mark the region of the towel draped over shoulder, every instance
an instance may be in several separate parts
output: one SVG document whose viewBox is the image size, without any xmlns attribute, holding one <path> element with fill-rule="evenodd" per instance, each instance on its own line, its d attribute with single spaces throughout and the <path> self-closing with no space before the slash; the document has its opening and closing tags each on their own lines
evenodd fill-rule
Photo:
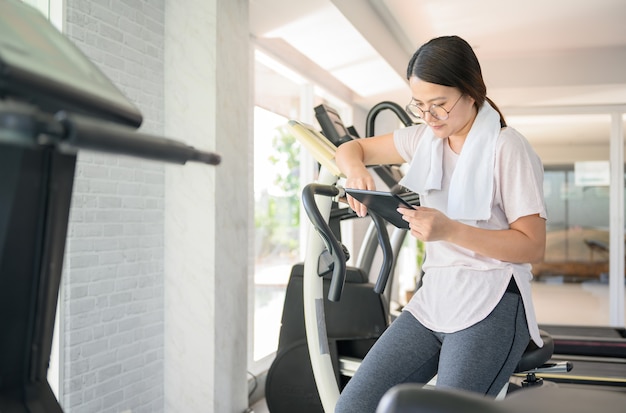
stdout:
<svg viewBox="0 0 626 413">
<path fill-rule="evenodd" d="M 486 220 L 490 219 L 494 186 L 494 175 L 496 144 L 501 129 L 499 113 L 486 101 L 480 109 L 467 136 L 458 159 L 456 167 L 451 178 L 447 212 L 448 217 L 459 220 L 470 221 Z M 435 136 L 431 129 L 427 128 L 418 145 L 416 153 L 407 173 L 400 184 L 419 194 L 426 194 L 432 190 L 440 190 L 443 176 L 443 149 L 444 139 Z"/>
</svg>

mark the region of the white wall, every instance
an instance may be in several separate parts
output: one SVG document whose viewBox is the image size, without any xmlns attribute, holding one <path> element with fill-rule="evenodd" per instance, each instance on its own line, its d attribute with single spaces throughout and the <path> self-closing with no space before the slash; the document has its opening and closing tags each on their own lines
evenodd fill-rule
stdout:
<svg viewBox="0 0 626 413">
<path fill-rule="evenodd" d="M 166 173 L 165 268 L 165 411 L 170 412 L 242 412 L 247 406 L 247 397 L 248 215 L 251 200 L 249 151 L 251 115 L 249 73 L 248 3 L 243 0 L 167 0 L 165 10 L 165 92 L 166 134 L 198 147 L 218 152 L 224 159 L 218 168 L 190 165 L 180 168 L 169 166 Z"/>
</svg>

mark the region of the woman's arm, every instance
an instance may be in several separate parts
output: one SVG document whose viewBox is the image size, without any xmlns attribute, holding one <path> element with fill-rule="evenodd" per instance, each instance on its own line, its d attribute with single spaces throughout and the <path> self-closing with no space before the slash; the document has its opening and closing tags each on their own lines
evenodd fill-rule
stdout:
<svg viewBox="0 0 626 413">
<path fill-rule="evenodd" d="M 541 261 L 545 255 L 546 233 L 546 226 L 545 219 L 536 214 L 522 217 L 511 223 L 509 229 L 501 230 L 494 230 L 478 228 L 452 220 L 436 209 L 421 207 L 412 210 L 401 208 L 399 210 L 410 225 L 411 234 L 422 241 L 446 241 L 471 250 L 481 255 L 508 262 L 517 263 L 529 263 Z"/>
<path fill-rule="evenodd" d="M 368 165 L 389 164 L 395 164 L 405 162 L 396 149 L 393 138 L 393 133 L 376 137 L 352 140 L 339 146 L 335 154 L 335 160 L 337 165 L 346 178 L 345 186 L 349 188 L 375 190 L 376 188 L 373 178 L 367 169 Z M 351 208 L 360 216 L 365 216 L 367 210 L 365 206 L 348 195 L 348 202 Z"/>
</svg>

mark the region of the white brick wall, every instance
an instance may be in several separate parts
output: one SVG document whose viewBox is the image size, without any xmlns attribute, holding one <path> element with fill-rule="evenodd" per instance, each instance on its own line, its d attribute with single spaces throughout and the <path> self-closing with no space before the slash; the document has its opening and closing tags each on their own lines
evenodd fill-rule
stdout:
<svg viewBox="0 0 626 413">
<path fill-rule="evenodd" d="M 163 164 L 126 157 L 80 152 L 78 159 L 68 234 L 63 282 L 64 296 L 61 312 L 63 319 L 62 396 L 61 402 L 66 412 L 163 412 L 163 287 L 164 169 Z M 164 0 L 66 0 L 66 33 L 140 109 L 145 117 L 142 131 L 162 135 L 164 114 L 163 91 Z"/>
</svg>

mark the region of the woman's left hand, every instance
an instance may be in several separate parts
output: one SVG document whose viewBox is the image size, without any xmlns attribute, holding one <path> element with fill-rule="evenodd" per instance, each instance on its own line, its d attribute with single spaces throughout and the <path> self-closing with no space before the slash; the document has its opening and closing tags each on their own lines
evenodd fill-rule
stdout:
<svg viewBox="0 0 626 413">
<path fill-rule="evenodd" d="M 530 263 L 544 260 L 545 249 L 546 229 L 545 219 L 538 214 L 534 214 L 521 217 L 509 224 L 509 228 L 503 229 L 487 229 L 467 224 L 451 219 L 439 210 L 421 206 L 413 209 L 409 208 L 397 208 L 409 225 L 411 235 L 422 241 L 445 241 L 473 251 L 478 254 L 502 261 L 518 263 Z"/>
<path fill-rule="evenodd" d="M 407 208 L 398 208 L 398 211 L 403 215 L 403 219 L 409 223 L 411 235 L 422 241 L 435 241 L 448 240 L 449 236 L 453 230 L 455 221 L 452 220 L 440 211 L 436 209 L 421 206 L 413 209 Z"/>
</svg>

